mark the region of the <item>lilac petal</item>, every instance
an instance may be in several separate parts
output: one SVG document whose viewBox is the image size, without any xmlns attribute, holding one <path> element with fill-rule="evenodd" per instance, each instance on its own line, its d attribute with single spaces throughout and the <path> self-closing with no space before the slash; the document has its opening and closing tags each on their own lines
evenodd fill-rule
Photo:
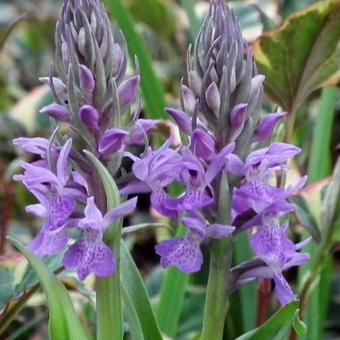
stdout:
<svg viewBox="0 0 340 340">
<path fill-rule="evenodd" d="M 223 239 L 227 238 L 228 237 L 232 234 L 235 229 L 235 227 L 228 225 L 217 224 L 213 224 L 209 226 L 206 231 L 206 238 Z"/>
<path fill-rule="evenodd" d="M 183 217 L 182 216 L 181 221 L 185 226 L 187 229 L 196 234 L 197 234 L 203 239 L 206 233 L 206 223 L 204 219 L 199 217 Z"/>
<path fill-rule="evenodd" d="M 28 248 L 35 253 L 38 257 L 50 256 L 54 256 L 59 254 L 64 249 L 66 245 L 68 240 L 67 233 L 65 229 L 59 229 L 54 231 L 41 231 L 36 237 L 29 245 Z"/>
<path fill-rule="evenodd" d="M 64 224 L 74 211 L 76 207 L 76 201 L 73 199 L 65 195 L 61 196 L 59 196 L 51 203 L 49 211 L 49 224 L 48 226 L 51 230 L 56 229 L 60 227 Z"/>
<path fill-rule="evenodd" d="M 140 77 L 141 76 L 137 75 L 126 80 L 119 86 L 118 91 L 119 100 L 121 108 L 121 113 L 124 113 L 134 101 L 138 93 L 139 85 L 140 81 Z"/>
<path fill-rule="evenodd" d="M 268 150 L 267 154 L 271 157 L 272 163 L 277 164 L 279 164 L 288 160 L 292 158 L 301 152 L 301 149 L 295 146 L 289 144 L 276 142 L 276 143 L 271 144 L 271 145 L 268 149 Z"/>
<path fill-rule="evenodd" d="M 104 156 L 108 156 L 112 154 L 123 150 L 124 146 L 124 141 L 125 137 L 129 134 L 125 131 L 120 129 L 114 128 L 107 130 L 106 131 L 101 139 L 99 143 L 98 151 Z"/>
<path fill-rule="evenodd" d="M 287 270 L 292 267 L 299 266 L 300 266 L 310 261 L 311 256 L 309 254 L 305 253 L 294 253 L 293 257 L 284 265 L 283 270 Z"/>
<path fill-rule="evenodd" d="M 115 221 L 131 213 L 135 210 L 137 202 L 138 197 L 133 197 L 135 198 L 130 199 L 114 208 L 108 212 L 106 214 L 103 219 L 103 223 L 104 227 L 108 227 L 110 225 Z"/>
<path fill-rule="evenodd" d="M 203 208 L 208 206 L 212 204 L 214 201 L 213 197 L 209 196 L 205 191 L 197 189 L 192 189 L 187 191 L 187 192 L 182 199 L 182 201 L 178 208 L 181 210 L 190 211 Z"/>
<path fill-rule="evenodd" d="M 281 271 L 285 261 L 281 246 L 281 237 L 280 233 L 279 228 L 275 227 L 263 227 L 251 237 L 251 246 L 254 252 L 266 263 L 272 268 L 275 273 L 279 272 Z"/>
<path fill-rule="evenodd" d="M 178 205 L 176 200 L 174 199 L 167 193 L 162 189 L 160 189 L 152 192 L 150 199 L 152 207 L 161 214 L 168 217 L 173 218 L 177 218 L 178 216 Z"/>
<path fill-rule="evenodd" d="M 67 108 L 61 105 L 56 103 L 53 103 L 49 105 L 42 108 L 39 112 L 45 114 L 46 114 L 60 121 L 67 122 L 69 121 L 69 112 Z"/>
<path fill-rule="evenodd" d="M 218 88 L 215 82 L 212 82 L 207 89 L 205 93 L 205 97 L 208 107 L 213 111 L 216 116 L 218 116 L 220 108 L 221 102 L 221 100 Z"/>
<path fill-rule="evenodd" d="M 166 108 L 165 111 L 174 119 L 180 130 L 181 131 L 186 134 L 190 136 L 191 136 L 192 132 L 192 124 L 191 119 L 186 112 L 182 111 L 182 110 L 170 108 Z"/>
<path fill-rule="evenodd" d="M 131 131 L 128 138 L 127 143 L 130 144 L 134 144 L 139 145 L 144 143 L 146 136 L 147 132 L 160 122 L 159 120 L 143 119 L 138 119 L 135 124 L 134 128 Z"/>
<path fill-rule="evenodd" d="M 295 245 L 295 249 L 298 250 L 302 249 L 304 247 L 309 244 L 312 239 L 312 236 L 309 237 L 302 241 L 296 244 Z"/>
<path fill-rule="evenodd" d="M 63 263 L 66 268 L 76 269 L 80 280 L 84 280 L 91 272 L 101 277 L 106 277 L 111 275 L 115 272 L 116 268 L 116 261 L 111 250 L 101 241 L 97 240 L 91 243 L 86 240 L 81 240 L 83 241 L 78 241 L 70 247 L 66 253 L 65 252 Z"/>
<path fill-rule="evenodd" d="M 201 268 L 203 260 L 203 256 L 198 244 L 196 242 L 185 237 L 186 238 L 167 240 L 162 242 L 155 247 L 157 254 L 161 256 L 161 264 L 164 269 L 170 266 L 174 266 L 186 273 L 193 273 L 199 271 Z"/>
<path fill-rule="evenodd" d="M 232 141 L 236 139 L 238 137 L 242 130 L 244 126 L 245 122 L 247 118 L 248 108 L 248 104 L 241 103 L 241 104 L 236 105 L 233 109 L 231 113 L 230 120 L 231 118 L 230 140 Z"/>
<path fill-rule="evenodd" d="M 80 71 L 80 86 L 83 91 L 88 94 L 92 93 L 94 91 L 95 87 L 95 81 L 92 73 L 90 69 L 86 66 L 82 64 L 81 64 L 79 69 Z"/>
<path fill-rule="evenodd" d="M 286 112 L 281 112 L 283 113 L 277 113 L 267 114 L 259 123 L 256 128 L 255 133 L 251 141 L 254 142 L 261 142 L 267 140 L 271 138 L 274 130 L 277 125 L 282 119 L 286 114 Z"/>
<path fill-rule="evenodd" d="M 100 116 L 98 111 L 93 107 L 89 105 L 85 105 L 80 108 L 79 115 L 80 120 L 88 127 L 90 131 L 95 132 L 99 131 L 99 118 Z"/>
<path fill-rule="evenodd" d="M 194 94 L 186 85 L 182 85 L 181 88 L 181 97 L 183 104 L 184 110 L 190 113 L 191 111 L 191 113 L 195 111 L 196 103 L 196 99 Z"/>
<path fill-rule="evenodd" d="M 122 188 L 121 188 L 119 192 L 121 196 L 126 196 L 131 194 L 142 193 L 148 193 L 152 191 L 152 190 L 148 184 L 144 182 L 142 182 L 138 180 L 133 180 L 135 181 L 132 181 Z"/>
<path fill-rule="evenodd" d="M 206 132 L 202 130 L 196 129 L 192 133 L 191 149 L 195 155 L 202 158 L 203 159 L 208 161 L 212 159 L 215 155 L 215 142 L 213 138 Z"/>
<path fill-rule="evenodd" d="M 279 301 L 282 306 L 286 305 L 296 300 L 297 300 L 297 296 L 294 293 L 286 280 L 282 274 L 283 273 L 281 273 L 274 276 L 275 288 L 275 293 Z"/>
<path fill-rule="evenodd" d="M 62 80 L 56 77 L 53 77 L 52 80 L 54 89 L 55 89 L 57 96 L 61 98 L 66 96 L 67 94 L 67 89 L 65 85 Z M 43 83 L 50 86 L 52 89 L 52 84 L 49 77 L 42 77 L 38 79 Z"/>
<path fill-rule="evenodd" d="M 227 172 L 235 176 L 243 176 L 245 173 L 245 166 L 243 162 L 238 156 L 234 154 L 230 154 L 227 158 L 226 166 L 225 168 Z"/>
<path fill-rule="evenodd" d="M 101 212 L 96 205 L 94 199 L 94 197 L 90 197 L 87 199 L 87 203 L 84 212 L 85 218 L 80 221 L 79 226 L 79 227 L 84 229 L 87 228 L 97 229 L 99 230 L 104 229 L 103 226 L 103 217 Z"/>
<path fill-rule="evenodd" d="M 86 180 L 79 172 L 75 171 L 73 171 L 72 174 L 73 181 L 77 184 L 84 188 L 88 194 L 88 184 Z"/>
<path fill-rule="evenodd" d="M 69 171 L 68 166 L 69 168 L 69 163 L 68 159 L 72 145 L 72 139 L 70 138 L 64 145 L 61 150 L 57 163 L 57 176 L 61 184 L 64 186 L 66 185 L 69 175 Z"/>
<path fill-rule="evenodd" d="M 28 213 L 32 214 L 37 217 L 42 218 L 44 218 L 48 216 L 48 212 L 45 206 L 39 203 L 38 204 L 34 204 L 26 206 L 25 211 Z"/>
<path fill-rule="evenodd" d="M 32 138 L 27 138 L 21 137 L 13 140 L 13 144 L 20 147 L 23 151 L 39 155 L 43 158 L 45 158 L 47 154 L 47 152 L 49 148 L 50 143 L 48 139 L 38 137 Z"/>
<path fill-rule="evenodd" d="M 225 146 L 224 146 L 222 150 L 216 155 L 212 158 L 211 162 L 207 169 L 205 179 L 207 184 L 211 183 L 212 179 L 213 181 L 217 175 L 223 168 L 225 166 L 229 156 L 231 152 L 233 152 L 235 147 L 235 143 L 231 143 Z"/>
</svg>

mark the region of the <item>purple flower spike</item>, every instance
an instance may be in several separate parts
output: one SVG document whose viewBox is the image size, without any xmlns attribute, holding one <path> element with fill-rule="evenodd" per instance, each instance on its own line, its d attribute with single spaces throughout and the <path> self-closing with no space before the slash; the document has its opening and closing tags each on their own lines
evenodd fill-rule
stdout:
<svg viewBox="0 0 340 340">
<path fill-rule="evenodd" d="M 127 109 L 133 103 L 137 96 L 139 87 L 140 80 L 140 76 L 138 75 L 125 80 L 120 86 L 119 85 L 118 92 L 121 109 L 121 113 L 124 113 Z"/>
<path fill-rule="evenodd" d="M 92 73 L 90 69 L 84 65 L 80 65 L 80 84 L 81 88 L 85 93 L 89 94 L 93 92 L 95 88 L 95 81 Z"/>
<path fill-rule="evenodd" d="M 49 105 L 44 107 L 40 110 L 40 113 L 46 114 L 60 121 L 67 122 L 69 121 L 69 112 L 67 108 L 61 105 L 56 103 L 53 103 Z"/>
<path fill-rule="evenodd" d="M 175 121 L 182 132 L 190 136 L 192 133 L 192 124 L 191 119 L 187 114 L 187 113 L 181 110 L 177 109 L 170 108 L 166 108 L 165 110 Z"/>
<path fill-rule="evenodd" d="M 99 143 L 98 151 L 104 156 L 109 156 L 112 154 L 123 150 L 124 146 L 124 140 L 128 134 L 126 131 L 119 129 L 114 128 L 107 130 L 102 137 Z"/>
<path fill-rule="evenodd" d="M 89 105 L 85 105 L 80 108 L 79 115 L 80 120 L 88 127 L 91 132 L 97 132 L 99 129 L 99 118 L 100 116 L 98 111 L 93 107 Z"/>
<path fill-rule="evenodd" d="M 200 157 L 205 160 L 209 161 L 210 160 L 214 157 L 215 153 L 215 142 L 213 138 L 206 132 L 202 130 L 196 129 L 193 133 L 192 137 L 191 148 L 193 152 L 196 156 Z"/>
<path fill-rule="evenodd" d="M 277 113 L 267 114 L 260 122 L 257 127 L 255 131 L 255 133 L 252 139 L 252 142 L 261 142 L 267 140 L 271 138 L 274 130 L 277 125 L 282 119 L 286 114 L 285 112 L 283 113 Z"/>
<path fill-rule="evenodd" d="M 208 106 L 213 112 L 216 116 L 218 116 L 220 108 L 221 102 L 221 100 L 218 88 L 215 82 L 212 82 L 207 89 L 205 94 L 205 98 Z"/>
</svg>

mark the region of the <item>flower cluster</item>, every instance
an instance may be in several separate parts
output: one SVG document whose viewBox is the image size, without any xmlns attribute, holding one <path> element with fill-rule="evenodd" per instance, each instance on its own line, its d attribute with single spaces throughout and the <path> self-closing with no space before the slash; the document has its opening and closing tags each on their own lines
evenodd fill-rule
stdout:
<svg viewBox="0 0 340 340">
<path fill-rule="evenodd" d="M 200 245 L 204 243 L 209 244 L 215 239 L 222 240 L 240 232 L 251 230 L 250 245 L 262 265 L 260 269 L 249 265 L 235 281 L 235 286 L 259 277 L 274 278 L 278 300 L 284 305 L 296 298 L 281 272 L 288 268 L 305 263 L 310 256 L 296 251 L 300 248 L 286 237 L 288 223 L 281 227 L 281 219 L 294 210 L 288 199 L 302 188 L 306 180 L 302 179 L 294 186 L 286 188 L 276 186 L 277 178 L 284 179 L 284 173 L 288 170 L 287 162 L 301 151 L 298 147 L 282 143 L 274 143 L 264 148 L 264 143 L 272 138 L 275 128 L 286 113 L 271 113 L 261 117 L 264 76 L 257 74 L 251 49 L 243 38 L 233 13 L 224 0 L 213 0 L 192 52 L 189 47 L 187 62 L 187 82 L 180 85 L 181 109 L 169 108 L 165 110 L 176 122 L 186 144 L 175 150 L 171 149 L 169 140 L 157 151 L 149 149 L 139 157 L 130 155 L 134 162 L 132 170 L 135 179 L 120 190 L 122 194 L 151 192 L 151 204 L 158 212 L 171 218 L 178 218 L 187 230 L 187 236 L 164 241 L 155 247 L 163 267 L 174 266 L 187 273 L 199 272 L 203 261 Z M 172 197 L 165 188 L 174 182 L 180 183 L 185 189 L 183 194 L 178 197 Z M 229 223 L 220 220 L 221 210 L 229 211 Z"/>
<path fill-rule="evenodd" d="M 61 17 L 57 25 L 55 69 L 57 77 L 50 76 L 41 80 L 50 86 L 55 101 L 42 109 L 40 113 L 51 116 L 51 125 L 57 127 L 50 140 L 39 138 L 16 138 L 13 143 L 25 151 L 33 154 L 40 159 L 30 164 L 23 161 L 24 174 L 16 176 L 37 199 L 39 203 L 26 207 L 27 211 L 42 219 L 42 230 L 28 247 L 40 256 L 49 256 L 58 254 L 67 248 L 70 229 L 76 229 L 81 236 L 66 252 L 64 258 L 64 267 L 76 269 L 80 279 L 84 279 L 91 273 L 101 276 L 109 276 L 115 271 L 116 263 L 115 256 L 112 251 L 103 241 L 104 232 L 117 220 L 132 212 L 136 205 L 136 199 L 130 200 L 107 212 L 105 194 L 93 164 L 83 154 L 82 149 L 90 150 L 110 171 L 113 176 L 119 176 L 124 148 L 132 144 L 143 144 L 147 132 L 159 122 L 145 119 L 138 119 L 140 108 L 139 83 L 140 79 L 138 74 L 131 77 L 126 77 L 127 61 L 126 44 L 120 32 L 113 32 L 109 19 L 100 0 L 64 1 Z M 62 124 L 66 128 L 68 137 L 63 136 L 59 131 Z"/>
<path fill-rule="evenodd" d="M 13 142 L 25 151 L 35 154 L 40 159 L 32 163 L 23 163 L 24 174 L 16 176 L 40 202 L 27 207 L 27 211 L 44 220 L 42 230 L 29 247 L 40 256 L 59 254 L 68 245 L 68 231 L 73 228 L 81 232 L 81 237 L 65 251 L 64 267 L 76 269 L 81 280 L 93 273 L 99 276 L 109 276 L 115 271 L 116 261 L 113 252 L 103 241 L 103 234 L 114 222 L 133 211 L 136 205 L 136 197 L 107 212 L 105 194 L 93 164 L 84 156 L 83 149 L 91 151 L 109 170 L 114 179 L 120 179 L 120 196 L 149 192 L 152 207 L 162 215 L 179 220 L 188 231 L 184 237 L 166 240 L 155 246 L 163 267 L 175 266 L 187 273 L 199 272 L 203 262 L 202 245 L 230 238 L 241 232 L 251 231 L 250 244 L 257 257 L 233 270 L 232 291 L 244 283 L 259 278 L 273 278 L 277 297 L 283 305 L 295 299 L 295 295 L 282 274 L 288 268 L 305 263 L 310 256 L 299 251 L 306 242 L 295 245 L 287 236 L 288 223 L 282 220 L 295 209 L 288 200 L 302 188 L 307 179 L 303 178 L 294 186 L 279 185 L 288 169 L 287 162 L 300 152 L 300 148 L 284 143 L 274 143 L 266 146 L 285 113 L 272 113 L 261 116 L 264 76 L 257 74 L 250 46 L 243 38 L 233 12 L 224 0 L 212 0 L 209 11 L 193 49 L 189 48 L 187 59 L 187 76 L 180 88 L 181 108 L 166 108 L 167 112 L 177 124 L 184 141 L 177 149 L 172 148 L 171 137 L 158 149 L 147 147 L 138 157 L 127 150 L 131 144 L 144 144 L 148 133 L 159 121 L 138 118 L 140 113 L 139 76 L 126 77 L 127 59 L 124 37 L 118 32 L 113 32 L 105 10 L 99 0 L 67 0 L 64 4 L 56 35 L 56 76 L 42 79 L 50 85 L 55 101 L 40 111 L 50 116 L 55 129 L 50 141 L 40 138 L 18 138 Z M 177 197 L 170 196 L 168 188 L 174 181 L 182 186 L 184 192 Z M 133 162 L 131 174 L 122 169 L 122 157 L 129 157 Z M 58 130 L 61 123 L 69 127 L 67 142 Z"/>
</svg>

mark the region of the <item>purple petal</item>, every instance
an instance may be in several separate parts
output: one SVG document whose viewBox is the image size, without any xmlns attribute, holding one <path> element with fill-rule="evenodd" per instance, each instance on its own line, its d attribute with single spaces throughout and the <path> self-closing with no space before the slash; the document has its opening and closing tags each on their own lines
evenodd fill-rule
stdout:
<svg viewBox="0 0 340 340">
<path fill-rule="evenodd" d="M 46 114 L 60 121 L 67 122 L 69 121 L 69 112 L 67 108 L 61 105 L 56 103 L 53 103 L 49 105 L 42 108 L 39 112 L 45 114 Z"/>
<path fill-rule="evenodd" d="M 61 196 L 59 196 L 51 203 L 49 211 L 49 223 L 48 227 L 52 230 L 60 227 L 64 224 L 74 211 L 76 207 L 76 201 L 73 199 L 65 195 Z"/>
<path fill-rule="evenodd" d="M 135 210 L 137 202 L 138 197 L 133 197 L 135 198 L 130 199 L 114 208 L 105 214 L 103 221 L 103 226 L 107 227 L 120 218 L 121 218 L 131 213 Z"/>
<path fill-rule="evenodd" d="M 91 243 L 86 240 L 78 241 L 71 246 L 65 254 L 63 262 L 66 268 L 76 269 L 78 276 L 80 280 L 84 280 L 90 273 L 92 273 L 100 277 L 104 277 L 111 276 L 115 272 L 116 268 L 116 261 L 112 252 L 101 240 L 97 240 Z"/>
<path fill-rule="evenodd" d="M 124 141 L 125 137 L 129 134 L 125 131 L 120 129 L 114 128 L 107 130 L 106 131 L 101 139 L 99 143 L 98 151 L 104 156 L 108 156 L 112 154 L 123 150 L 124 146 Z"/>
<path fill-rule="evenodd" d="M 186 112 L 182 111 L 182 110 L 170 108 L 166 108 L 165 111 L 174 119 L 180 130 L 181 131 L 186 134 L 190 136 L 191 136 L 192 132 L 192 124 L 191 119 Z"/>
<path fill-rule="evenodd" d="M 27 138 L 21 137 L 13 140 L 13 144 L 20 147 L 23 151 L 39 155 L 43 158 L 45 158 L 47 154 L 47 152 L 49 148 L 50 143 L 48 139 L 38 137 L 32 138 Z"/>
<path fill-rule="evenodd" d="M 190 113 L 195 111 L 196 103 L 196 99 L 194 94 L 187 86 L 183 85 L 181 87 L 181 97 L 183 104 L 184 110 Z"/>
<path fill-rule="evenodd" d="M 274 130 L 277 125 L 282 119 L 286 114 L 285 112 L 281 113 L 277 113 L 267 114 L 259 123 L 256 128 L 255 133 L 251 141 L 254 142 L 261 142 L 267 140 L 271 138 Z"/>
<path fill-rule="evenodd" d="M 191 189 L 186 192 L 186 193 L 182 199 L 182 203 L 178 206 L 180 210 L 190 211 L 203 208 L 204 207 L 211 205 L 214 201 L 215 200 L 204 191 L 197 189 Z"/>
<path fill-rule="evenodd" d="M 28 248 L 35 253 L 38 257 L 50 256 L 54 256 L 59 254 L 64 249 L 66 245 L 68 240 L 67 233 L 65 229 L 60 229 L 53 231 L 43 231 L 39 233 L 33 241 L 29 244 Z"/>
<path fill-rule="evenodd" d="M 90 131 L 95 132 L 99 131 L 99 118 L 100 116 L 98 111 L 93 107 L 89 105 L 85 105 L 80 108 L 79 115 L 80 120 L 88 127 Z"/>
<path fill-rule="evenodd" d="M 216 155 L 214 155 L 208 168 L 206 172 L 205 180 L 207 184 L 211 183 L 212 179 L 213 181 L 217 175 L 225 166 L 227 161 L 230 154 L 230 153 L 234 151 L 235 145 L 234 143 L 231 143 L 225 146 L 224 146 L 222 150 Z"/>
<path fill-rule="evenodd" d="M 34 204 L 26 206 L 25 211 L 28 213 L 32 214 L 37 217 L 42 218 L 44 218 L 48 216 L 48 212 L 45 206 L 39 203 L 38 204 Z"/>
<path fill-rule="evenodd" d="M 150 197 L 151 204 L 154 209 L 163 215 L 172 218 L 177 218 L 178 216 L 178 208 L 177 201 L 174 199 L 167 193 L 162 189 L 157 190 L 153 191 Z"/>
<path fill-rule="evenodd" d="M 234 154 L 229 154 L 227 158 L 226 168 L 225 166 L 227 172 L 235 176 L 243 176 L 245 173 L 245 166 L 243 162 L 238 156 Z"/>
<path fill-rule="evenodd" d="M 204 219 L 199 217 L 183 217 L 182 216 L 181 221 L 185 226 L 187 229 L 196 234 L 197 234 L 203 239 L 206 233 L 207 228 L 206 227 L 206 223 Z"/>
<path fill-rule="evenodd" d="M 217 224 L 213 224 L 209 226 L 206 231 L 206 237 L 209 238 L 220 239 L 224 239 L 228 237 L 232 234 L 235 229 L 235 227 L 228 225 Z"/>
<path fill-rule="evenodd" d="M 212 82 L 207 89 L 205 93 L 205 97 L 208 107 L 213 111 L 216 116 L 218 116 L 220 108 L 221 102 L 221 100 L 218 88 L 215 82 Z"/>
<path fill-rule="evenodd" d="M 161 264 L 164 269 L 170 266 L 174 266 L 184 272 L 189 273 L 193 273 L 199 271 L 201 267 L 203 260 L 203 256 L 198 244 L 196 242 L 185 237 L 186 238 L 167 240 L 162 242 L 155 247 L 157 254 L 161 256 Z"/>
<path fill-rule="evenodd" d="M 69 168 L 68 170 L 69 164 L 68 158 L 72 145 L 72 139 L 70 138 L 64 145 L 61 150 L 57 163 L 57 176 L 61 184 L 64 186 L 66 185 L 69 175 Z"/>
<path fill-rule="evenodd" d="M 88 67 L 84 65 L 80 65 L 80 69 L 79 67 L 80 73 L 80 86 L 83 91 L 88 94 L 92 93 L 94 91 L 95 87 L 95 81 L 93 75 L 91 71 Z"/>
<path fill-rule="evenodd" d="M 135 180 L 130 182 L 119 191 L 120 195 L 122 196 L 126 196 L 131 194 L 142 193 L 148 193 L 152 191 L 152 190 L 148 184 L 144 182 L 142 182 L 138 180 Z"/>
<path fill-rule="evenodd" d="M 139 145 L 144 143 L 145 141 L 146 136 L 147 132 L 160 122 L 159 120 L 143 119 L 138 119 L 135 124 L 134 128 L 131 131 L 128 137 L 127 143 L 130 144 L 134 144 Z"/>
<path fill-rule="evenodd" d="M 103 224 L 103 217 L 101 212 L 96 205 L 94 199 L 94 197 L 90 197 L 87 199 L 87 203 L 84 212 L 85 218 L 80 221 L 79 226 L 81 228 L 88 228 L 97 229 L 99 230 L 104 229 Z"/>
<path fill-rule="evenodd" d="M 281 273 L 274 276 L 275 288 L 275 293 L 279 301 L 282 306 L 286 305 L 296 300 L 297 300 L 297 296 L 294 293 L 286 280 L 282 274 L 283 273 Z"/>
<path fill-rule="evenodd" d="M 140 76 L 138 75 L 125 80 L 119 87 L 118 90 L 118 94 L 121 107 L 121 113 L 124 113 L 134 101 L 138 93 L 139 86 L 140 80 Z"/>
<path fill-rule="evenodd" d="M 202 130 L 197 129 L 193 131 L 191 145 L 191 149 L 195 155 L 202 158 L 203 159 L 208 161 L 212 159 L 215 155 L 215 142 L 213 138 L 206 132 Z"/>
<path fill-rule="evenodd" d="M 229 139 L 232 141 L 236 139 L 238 137 L 242 130 L 246 121 L 248 112 L 248 104 L 244 104 L 242 103 L 237 105 L 233 108 L 233 109 L 231 113 L 231 124 L 230 135 Z"/>
</svg>

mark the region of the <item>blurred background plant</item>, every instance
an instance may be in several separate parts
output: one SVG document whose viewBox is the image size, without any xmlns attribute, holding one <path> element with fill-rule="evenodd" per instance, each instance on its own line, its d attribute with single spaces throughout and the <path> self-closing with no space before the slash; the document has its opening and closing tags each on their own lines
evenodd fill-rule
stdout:
<svg viewBox="0 0 340 340">
<path fill-rule="evenodd" d="M 307 324 L 307 332 L 296 317 L 296 309 L 280 311 L 287 331 L 284 336 L 275 329 L 275 317 L 263 329 L 243 338 L 282 339 L 289 335 L 292 322 L 299 323 L 295 328 L 301 339 L 334 339 L 340 337 L 340 218 L 339 209 L 340 165 L 335 166 L 339 154 L 340 132 L 339 78 L 340 74 L 340 1 L 286 0 L 229 1 L 236 13 L 245 37 L 252 43 L 259 71 L 266 76 L 266 102 L 263 110 L 271 113 L 278 106 L 288 112 L 288 121 L 279 129 L 277 138 L 292 141 L 305 150 L 294 166 L 294 176 L 309 175 L 309 185 L 296 199 L 297 217 L 292 221 L 296 240 L 310 234 L 314 237 L 309 248 L 313 261 L 298 272 L 290 271 L 287 276 L 301 294 L 300 316 Z M 48 75 L 54 52 L 54 29 L 62 1 L 46 0 L 1 0 L 0 5 L 0 274 L 0 338 L 13 339 L 45 338 L 47 333 L 46 305 L 34 275 L 21 255 L 13 250 L 6 240 L 6 235 L 10 234 L 27 243 L 38 230 L 35 220 L 23 213 L 24 207 L 33 200 L 20 184 L 11 182 L 12 175 L 17 172 L 20 155 L 12 146 L 11 139 L 18 136 L 46 136 L 49 128 L 49 119 L 38 113 L 40 108 L 52 100 L 48 89 L 38 78 Z M 184 71 L 187 45 L 194 41 L 209 1 L 187 0 L 105 0 L 106 5 L 112 16 L 112 20 L 126 34 L 131 60 L 138 55 L 142 76 L 143 112 L 144 117 L 165 119 L 164 108 L 166 104 L 178 105 L 179 80 Z M 166 231 L 140 232 L 126 238 L 149 290 L 160 326 L 165 335 L 175 339 L 194 339 L 201 327 L 207 275 L 207 268 L 190 278 L 176 269 L 165 271 L 160 268 L 153 248 L 156 240 L 166 238 Z M 265 322 L 277 309 L 271 298 L 271 282 L 265 281 L 244 287 L 232 297 L 231 310 L 225 333 L 225 339 L 233 339 Z M 89 335 L 94 334 L 95 318 L 93 283 L 92 278 L 80 284 L 69 272 L 62 271 L 60 277 L 71 292 L 82 321 L 87 327 Z M 246 235 L 236 240 L 235 265 L 252 256 Z M 148 198 L 145 194 L 140 201 L 138 212 L 132 218 L 133 224 L 150 222 Z M 155 144 L 161 135 L 168 135 L 173 125 L 168 121 L 158 128 L 153 137 Z M 51 271 L 61 271 L 59 258 L 45 260 Z M 160 217 L 152 214 L 153 221 L 159 221 Z M 291 339 L 297 338 L 295 331 L 291 331 Z"/>
</svg>

